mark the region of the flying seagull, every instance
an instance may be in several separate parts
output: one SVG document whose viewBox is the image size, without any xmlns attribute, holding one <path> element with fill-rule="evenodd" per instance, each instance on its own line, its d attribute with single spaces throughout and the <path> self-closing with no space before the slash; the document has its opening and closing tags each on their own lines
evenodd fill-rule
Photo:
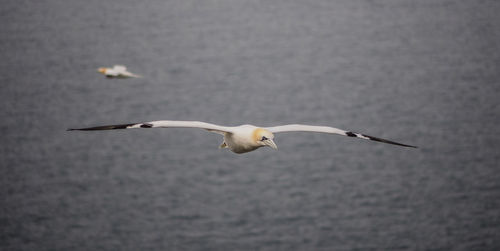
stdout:
<svg viewBox="0 0 500 251">
<path fill-rule="evenodd" d="M 121 65 L 114 65 L 113 68 L 106 68 L 104 67 L 98 68 L 98 72 L 99 72 L 105 75 L 106 77 L 111 78 L 139 78 L 142 76 L 129 72 L 125 66 Z"/>
<path fill-rule="evenodd" d="M 261 147 L 267 146 L 277 150 L 277 146 L 274 141 L 274 133 L 289 132 L 299 131 L 300 132 L 314 132 L 336 134 L 386 143 L 406 147 L 411 147 L 415 148 L 417 147 L 362 134 L 346 131 L 332 127 L 296 124 L 292 124 L 269 127 L 259 127 L 251 125 L 229 126 L 222 126 L 204 122 L 194 121 L 178 121 L 163 120 L 147 122 L 113 125 L 109 125 L 93 127 L 74 129 L 68 129 L 69 131 L 74 130 L 88 131 L 99 130 L 125 129 L 142 128 L 200 128 L 205 130 L 223 135 L 223 142 L 219 148 L 228 148 L 232 151 L 239 154 L 249 152 Z"/>
</svg>

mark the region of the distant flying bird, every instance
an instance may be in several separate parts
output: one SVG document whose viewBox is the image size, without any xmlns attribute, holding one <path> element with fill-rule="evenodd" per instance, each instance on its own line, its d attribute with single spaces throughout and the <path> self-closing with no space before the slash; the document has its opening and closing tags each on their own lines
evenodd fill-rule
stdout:
<svg viewBox="0 0 500 251">
<path fill-rule="evenodd" d="M 111 78 L 138 78 L 142 77 L 142 76 L 129 72 L 125 66 L 121 65 L 114 65 L 113 68 L 106 68 L 104 67 L 98 68 L 98 72 L 99 72 L 105 75 L 106 77 Z"/>
<path fill-rule="evenodd" d="M 274 133 L 299 131 L 306 132 L 314 132 L 336 134 L 386 143 L 406 147 L 416 147 L 366 135 L 343 130 L 326 126 L 320 126 L 293 124 L 269 127 L 259 127 L 251 125 L 243 125 L 230 127 L 217 125 L 198 121 L 175 121 L 163 120 L 161 121 L 155 121 L 140 123 L 136 123 L 113 125 L 109 125 L 85 128 L 71 129 L 67 130 L 80 130 L 84 131 L 99 130 L 125 129 L 140 128 L 199 128 L 223 135 L 224 139 L 219 148 L 228 148 L 232 151 L 239 154 L 249 152 L 261 147 L 267 146 L 277 150 L 277 146 L 274 141 Z"/>
</svg>

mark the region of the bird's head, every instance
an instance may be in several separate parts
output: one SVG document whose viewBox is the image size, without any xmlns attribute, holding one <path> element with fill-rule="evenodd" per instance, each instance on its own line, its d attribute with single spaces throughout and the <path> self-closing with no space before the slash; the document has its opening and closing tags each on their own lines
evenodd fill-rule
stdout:
<svg viewBox="0 0 500 251">
<path fill-rule="evenodd" d="M 273 140 L 274 137 L 273 133 L 267 130 L 260 128 L 258 128 L 254 130 L 253 134 L 253 138 L 257 145 L 262 146 L 268 146 L 274 149 L 277 149 L 277 145 L 275 144 Z"/>
<path fill-rule="evenodd" d="M 101 74 L 105 74 L 106 70 L 106 68 L 102 67 L 100 68 L 98 68 L 98 72 L 103 73 Z"/>
</svg>

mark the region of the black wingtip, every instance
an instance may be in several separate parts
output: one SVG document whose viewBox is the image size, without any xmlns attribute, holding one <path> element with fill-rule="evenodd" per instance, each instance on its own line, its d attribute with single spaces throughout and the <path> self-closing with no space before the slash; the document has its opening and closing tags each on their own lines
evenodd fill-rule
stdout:
<svg viewBox="0 0 500 251">
<path fill-rule="evenodd" d="M 121 129 L 126 129 L 131 126 L 135 125 L 137 123 L 132 123 L 130 124 L 111 125 L 109 125 L 101 126 L 85 128 L 70 128 L 66 130 L 68 131 L 72 131 L 76 130 L 83 131 L 102 130 L 106 130 Z"/>
<path fill-rule="evenodd" d="M 363 134 L 361 135 L 365 137 L 366 137 L 371 140 L 379 142 L 383 142 L 384 143 L 396 145 L 405 147 L 414 148 L 418 148 L 417 146 L 409 145 L 396 142 L 388 140 L 375 137 Z"/>
</svg>

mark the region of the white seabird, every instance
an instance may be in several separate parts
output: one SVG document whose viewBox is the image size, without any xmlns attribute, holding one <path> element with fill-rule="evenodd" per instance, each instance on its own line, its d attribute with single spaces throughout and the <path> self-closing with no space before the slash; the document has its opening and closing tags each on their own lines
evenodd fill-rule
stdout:
<svg viewBox="0 0 500 251">
<path fill-rule="evenodd" d="M 220 148 L 228 148 L 232 151 L 239 154 L 249 152 L 261 147 L 267 146 L 277 150 L 277 146 L 274 141 L 274 133 L 299 131 L 306 132 L 317 132 L 322 133 L 337 134 L 350 137 L 354 137 L 391 144 L 406 147 L 411 147 L 416 148 L 416 146 L 408 145 L 362 134 L 342 130 L 335 127 L 293 124 L 269 127 L 259 127 L 251 125 L 229 126 L 223 126 L 197 121 L 175 121 L 164 120 L 160 121 L 154 121 L 148 122 L 113 125 L 109 125 L 93 127 L 74 129 L 67 130 L 80 130 L 84 131 L 99 130 L 125 129 L 140 128 L 199 128 L 223 135 L 224 138 Z"/>
<path fill-rule="evenodd" d="M 99 72 L 105 75 L 106 77 L 111 78 L 138 78 L 142 77 L 142 76 L 129 72 L 125 66 L 121 65 L 114 65 L 113 68 L 108 68 L 104 67 L 98 68 L 98 72 Z"/>
</svg>

